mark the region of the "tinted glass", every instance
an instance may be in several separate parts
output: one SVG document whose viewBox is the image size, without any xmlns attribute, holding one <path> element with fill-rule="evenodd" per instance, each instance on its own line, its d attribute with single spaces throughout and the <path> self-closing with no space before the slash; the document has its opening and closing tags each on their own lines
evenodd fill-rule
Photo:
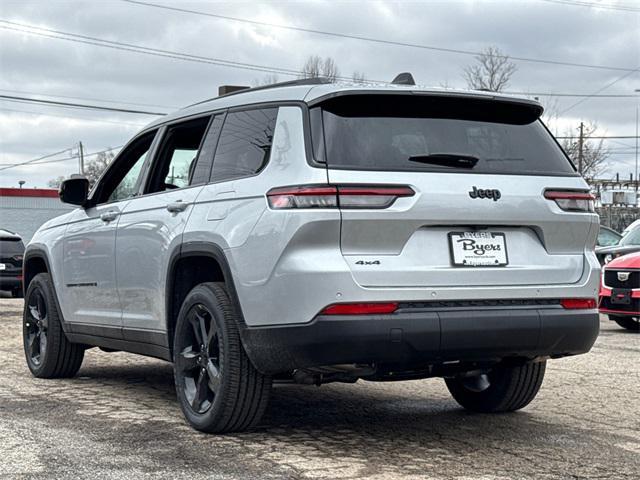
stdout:
<svg viewBox="0 0 640 480">
<path fill-rule="evenodd" d="M 19 239 L 4 239 L 0 238 L 0 255 L 5 256 L 9 256 L 17 254 L 23 254 L 25 249 L 23 242 Z"/>
<path fill-rule="evenodd" d="M 202 145 L 190 182 L 191 185 L 198 185 L 208 182 L 210 177 L 214 154 L 224 119 L 224 114 L 220 114 L 215 116 L 211 122 L 205 138 Z"/>
<path fill-rule="evenodd" d="M 199 149 L 209 122 L 210 116 L 200 118 L 169 126 L 164 134 L 161 146 L 156 157 L 148 186 L 144 193 L 151 193 L 187 187 L 196 165 Z"/>
<path fill-rule="evenodd" d="M 620 240 L 619 245 L 625 246 L 626 245 L 640 245 L 640 228 L 636 227 Z"/>
<path fill-rule="evenodd" d="M 137 159 L 133 165 L 113 191 L 109 197 L 107 202 L 114 202 L 133 197 L 137 192 L 137 183 L 148 152 L 148 148 Z"/>
<path fill-rule="evenodd" d="M 267 108 L 228 113 L 224 123 L 214 158 L 212 180 L 216 182 L 253 175 L 262 170 L 268 162 L 272 143 L 278 108 Z"/>
<path fill-rule="evenodd" d="M 113 163 L 109 166 L 106 174 L 95 187 L 94 198 L 98 204 L 123 200 L 135 196 L 138 192 L 138 185 L 147 155 L 157 132 L 153 131 L 145 134 L 137 138 L 128 145 L 116 158 Z"/>
<path fill-rule="evenodd" d="M 468 107 L 459 99 L 448 107 L 443 99 L 436 104 L 413 98 L 404 99 L 397 95 L 395 100 L 385 100 L 375 103 L 353 102 L 347 105 L 334 104 L 324 108 L 322 117 L 326 161 L 331 168 L 396 171 L 425 171 L 554 175 L 575 175 L 574 168 L 541 123 L 536 120 L 537 115 L 526 110 L 520 115 L 517 109 L 490 111 L 494 106 L 490 103 Z M 411 161 L 410 157 L 425 157 L 430 155 L 469 156 L 479 159 L 472 170 Z M 322 142 L 313 140 L 317 155 Z"/>
<path fill-rule="evenodd" d="M 600 228 L 597 242 L 599 246 L 612 246 L 617 244 L 620 240 L 621 236 L 618 234 L 604 228 Z"/>
</svg>

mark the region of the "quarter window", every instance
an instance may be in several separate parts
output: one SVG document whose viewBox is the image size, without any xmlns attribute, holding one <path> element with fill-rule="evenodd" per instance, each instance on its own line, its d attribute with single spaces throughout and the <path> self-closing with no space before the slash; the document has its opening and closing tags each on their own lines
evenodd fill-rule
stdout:
<svg viewBox="0 0 640 480">
<path fill-rule="evenodd" d="M 278 108 L 267 108 L 232 112 L 228 113 L 221 132 L 214 160 L 212 180 L 217 182 L 254 175 L 262 170 L 269 161 Z"/>
</svg>

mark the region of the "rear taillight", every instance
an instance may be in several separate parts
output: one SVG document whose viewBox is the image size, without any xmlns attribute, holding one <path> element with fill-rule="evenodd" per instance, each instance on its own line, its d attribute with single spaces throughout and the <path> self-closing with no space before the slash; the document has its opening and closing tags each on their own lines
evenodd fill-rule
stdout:
<svg viewBox="0 0 640 480">
<path fill-rule="evenodd" d="M 267 195 L 269 206 L 273 209 L 327 208 L 336 208 L 355 209 L 359 208 L 374 209 L 388 208 L 400 197 L 409 197 L 415 194 L 414 190 L 407 186 L 375 185 L 368 186 L 358 185 L 305 185 L 299 186 L 275 188 L 269 191 Z"/>
<path fill-rule="evenodd" d="M 560 303 L 564 309 L 595 309 L 597 306 L 597 301 L 593 298 L 569 298 L 565 299 L 562 299 Z"/>
<path fill-rule="evenodd" d="M 559 207 L 564 211 L 581 212 L 595 212 L 594 196 L 588 192 L 564 191 L 552 190 L 548 190 L 544 192 L 545 199 L 554 200 Z"/>
<path fill-rule="evenodd" d="M 354 315 L 377 314 L 389 314 L 395 312 L 398 308 L 398 303 L 394 302 L 389 302 L 385 303 L 354 303 L 332 304 L 320 312 L 320 315 Z"/>
</svg>

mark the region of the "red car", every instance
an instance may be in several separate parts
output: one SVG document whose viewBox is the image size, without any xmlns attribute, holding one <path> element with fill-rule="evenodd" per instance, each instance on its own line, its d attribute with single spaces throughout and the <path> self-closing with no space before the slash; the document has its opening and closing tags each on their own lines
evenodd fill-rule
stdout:
<svg viewBox="0 0 640 480">
<path fill-rule="evenodd" d="M 599 313 L 607 314 L 609 318 L 628 330 L 640 331 L 640 252 L 622 256 L 610 261 L 603 269 L 599 300 Z"/>
</svg>

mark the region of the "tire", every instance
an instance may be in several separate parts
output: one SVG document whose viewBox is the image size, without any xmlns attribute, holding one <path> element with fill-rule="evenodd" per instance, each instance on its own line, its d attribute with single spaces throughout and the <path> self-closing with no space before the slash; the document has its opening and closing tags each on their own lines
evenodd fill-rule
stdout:
<svg viewBox="0 0 640 480">
<path fill-rule="evenodd" d="M 40 378 L 69 378 L 75 376 L 81 366 L 84 355 L 84 346 L 69 342 L 64 333 L 62 327 L 50 275 L 46 273 L 40 273 L 34 277 L 27 289 L 23 313 L 23 343 L 27 365 L 34 376 Z"/>
<path fill-rule="evenodd" d="M 620 326 L 628 330 L 633 331 L 640 331 L 640 322 L 637 318 L 624 316 L 619 316 L 609 315 L 609 319 L 614 321 Z"/>
<path fill-rule="evenodd" d="M 174 374 L 177 397 L 184 415 L 190 425 L 203 432 L 220 433 L 244 431 L 256 425 L 261 418 L 267 406 L 273 379 L 258 372 L 248 357 L 241 342 L 237 324 L 238 314 L 231 302 L 223 283 L 203 283 L 191 290 L 184 300 L 179 313 L 174 338 Z"/>
<path fill-rule="evenodd" d="M 542 383 L 546 367 L 546 362 L 537 362 L 514 367 L 498 367 L 488 373 L 483 380 L 488 380 L 488 387 L 486 382 L 478 382 L 483 389 L 470 387 L 469 379 L 457 377 L 446 379 L 446 384 L 454 399 L 464 408 L 475 412 L 488 413 L 508 412 L 518 410 L 529 404 L 534 398 L 538 392 Z"/>
</svg>

